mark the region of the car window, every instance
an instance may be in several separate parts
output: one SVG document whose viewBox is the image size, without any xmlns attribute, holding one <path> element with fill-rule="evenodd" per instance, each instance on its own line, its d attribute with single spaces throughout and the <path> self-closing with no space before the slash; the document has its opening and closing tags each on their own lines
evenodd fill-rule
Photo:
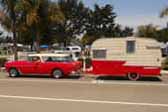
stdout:
<svg viewBox="0 0 168 112">
<path fill-rule="evenodd" d="M 70 48 L 66 48 L 66 50 L 70 50 Z"/>
<path fill-rule="evenodd" d="M 31 56 L 27 58 L 29 59 L 28 60 L 33 62 L 40 61 L 40 57 L 38 56 Z"/>
<path fill-rule="evenodd" d="M 72 50 L 80 50 L 77 48 L 72 48 Z"/>
<path fill-rule="evenodd" d="M 59 57 L 52 56 L 54 57 L 46 56 L 48 57 L 43 57 L 43 60 L 46 62 L 70 62 L 74 60 L 69 56 Z"/>
</svg>

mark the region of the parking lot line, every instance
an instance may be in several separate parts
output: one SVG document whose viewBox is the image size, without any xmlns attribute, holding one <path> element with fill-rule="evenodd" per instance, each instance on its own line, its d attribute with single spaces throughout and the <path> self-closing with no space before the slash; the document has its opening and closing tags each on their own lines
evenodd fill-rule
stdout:
<svg viewBox="0 0 168 112">
<path fill-rule="evenodd" d="M 159 104 L 155 103 L 142 103 L 128 102 L 124 102 L 108 101 L 95 100 L 91 100 L 75 99 L 69 99 L 59 98 L 55 98 L 39 97 L 34 97 L 24 96 L 20 96 L 4 95 L 0 95 L 0 98 L 4 98 L 9 99 L 7 98 L 14 99 L 29 100 L 38 100 L 49 101 L 53 101 L 68 102 L 72 102 L 85 103 L 89 103 L 104 104 L 113 104 L 126 105 L 130 105 L 145 106 L 151 106 L 164 107 L 168 107 L 168 104 L 163 104 L 157 103 Z"/>
<path fill-rule="evenodd" d="M 109 81 L 97 80 L 93 80 L 92 83 L 103 84 L 119 85 L 128 85 L 139 86 L 137 85 L 142 86 L 168 86 L 168 84 L 167 83 L 157 82 L 145 82 L 131 81 Z"/>
</svg>

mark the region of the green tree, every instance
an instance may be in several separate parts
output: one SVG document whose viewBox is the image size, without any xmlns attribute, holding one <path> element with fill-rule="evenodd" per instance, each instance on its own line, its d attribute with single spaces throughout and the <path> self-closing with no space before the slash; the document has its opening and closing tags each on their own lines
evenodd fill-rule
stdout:
<svg viewBox="0 0 168 112">
<path fill-rule="evenodd" d="M 160 29 L 157 29 L 157 26 L 154 26 L 150 24 L 149 25 L 141 26 L 139 26 L 137 32 L 136 31 L 136 36 L 141 37 L 153 38 L 159 41 L 163 42 L 167 42 L 168 40 L 168 27 Z"/>
<path fill-rule="evenodd" d="M 132 36 L 133 34 L 133 28 L 127 27 L 122 28 L 121 25 L 117 25 L 114 27 L 114 31 L 112 35 L 110 36 L 112 37 L 105 37 L 108 38 L 112 38 L 123 37 Z M 90 45 L 96 40 L 100 38 L 102 37 L 99 37 L 99 38 L 94 35 L 90 36 L 92 35 L 89 35 L 85 34 L 82 39 L 81 42 L 82 43 L 85 45 Z"/>
<path fill-rule="evenodd" d="M 160 30 L 157 31 L 157 35 L 156 39 L 159 41 L 163 42 L 167 42 L 168 40 L 168 28 L 166 28 L 168 27 L 164 28 Z"/>
<path fill-rule="evenodd" d="M 0 0 L 1 6 L 3 9 L 3 11 L 1 11 L 2 16 L 3 15 L 1 19 L 1 24 L 7 28 L 9 32 L 10 30 L 13 34 L 13 40 L 14 50 L 13 48 L 14 52 L 14 59 L 16 60 L 18 59 L 17 48 L 17 42 L 16 27 L 16 23 L 17 19 L 16 21 L 17 16 L 15 10 L 15 8 L 18 2 L 17 0 Z"/>
<path fill-rule="evenodd" d="M 93 10 L 90 10 L 89 13 L 87 20 L 88 21 L 86 25 L 86 33 L 82 39 L 82 42 L 85 44 L 92 44 L 95 40 L 100 38 L 103 37 L 108 37 L 106 38 L 114 37 L 116 34 L 115 29 L 116 31 L 116 24 L 115 22 L 116 14 L 113 10 L 113 7 L 112 6 L 108 4 L 104 6 L 100 7 L 100 6 L 96 4 Z"/>
<path fill-rule="evenodd" d="M 143 25 L 138 27 L 136 34 L 136 36 L 141 37 L 155 38 L 157 37 L 157 33 L 158 29 L 157 31 L 157 26 L 155 26 L 151 24 L 147 25 Z"/>
<path fill-rule="evenodd" d="M 121 37 L 123 37 L 132 36 L 133 34 L 133 28 L 131 28 L 127 26 L 122 30 L 122 34 Z"/>
<path fill-rule="evenodd" d="M 47 42 L 48 44 L 52 44 L 56 42 L 60 42 L 58 41 L 60 38 L 62 36 L 58 34 L 60 34 L 59 30 L 60 32 L 59 26 L 62 26 L 64 24 L 65 18 L 64 14 L 63 13 L 60 8 L 56 2 L 51 2 L 49 3 L 48 14 L 48 23 L 46 31 L 45 30 L 46 34 L 45 33 L 44 38 L 42 38 L 42 43 L 46 43 Z M 48 37 L 50 38 L 47 38 Z"/>
<path fill-rule="evenodd" d="M 3 33 L 4 32 L 0 31 L 0 43 L 3 43 Z"/>
<path fill-rule="evenodd" d="M 158 32 L 158 40 L 161 41 L 167 42 L 168 40 L 168 24 L 167 22 L 167 27 L 162 29 L 159 31 Z M 168 7 L 166 7 L 161 11 L 160 16 L 162 18 L 163 18 L 167 16 L 168 16 Z"/>
<path fill-rule="evenodd" d="M 85 45 L 91 45 L 94 41 L 98 39 L 95 35 L 93 36 L 85 34 L 82 38 L 81 41 L 82 44 Z"/>
<path fill-rule="evenodd" d="M 111 36 L 116 37 L 123 37 L 132 36 L 133 34 L 133 28 L 131 28 L 127 26 L 122 28 L 122 26 L 118 24 L 117 24 L 114 29 L 113 35 Z"/>
<path fill-rule="evenodd" d="M 32 36 L 34 44 L 33 42 L 33 44 L 35 48 L 36 51 L 39 52 L 39 47 L 42 34 L 44 32 L 47 25 L 47 21 L 46 17 L 48 17 L 47 11 L 48 9 L 48 0 L 21 0 L 17 7 L 17 10 L 22 24 L 23 22 L 25 27 L 26 26 L 27 29 L 31 29 Z"/>
<path fill-rule="evenodd" d="M 59 42 L 63 42 L 65 46 L 66 45 L 69 44 L 71 40 L 76 38 L 76 36 L 82 34 L 85 30 L 85 25 L 87 21 L 87 19 L 86 19 L 88 16 L 88 11 L 89 9 L 85 7 L 82 1 L 76 0 L 58 0 L 58 5 L 63 13 L 65 17 L 63 24 L 60 24 L 56 25 L 54 29 L 55 29 L 55 33 L 58 37 L 57 41 Z"/>
<path fill-rule="evenodd" d="M 59 23 L 62 23 L 64 19 L 64 16 L 57 5 L 57 4 L 48 0 L 22 0 L 17 4 L 16 11 L 17 9 L 18 19 L 18 26 L 20 26 L 19 33 L 19 40 L 25 43 L 31 43 L 31 44 L 38 53 L 39 51 L 39 45 L 44 42 L 45 43 L 50 43 L 52 40 L 50 36 L 52 36 L 50 33 L 51 29 L 52 31 L 53 26 Z"/>
<path fill-rule="evenodd" d="M 101 36 L 110 37 L 115 34 L 113 33 L 115 25 L 114 20 L 116 17 L 116 13 L 113 12 L 113 8 L 112 6 L 107 4 L 107 5 L 100 7 L 100 6 L 96 4 L 94 8 L 95 9 L 90 11 L 89 24 L 87 26 L 87 30 L 86 28 L 87 34 L 88 36 L 92 36 L 92 37 L 94 36 L 98 38 L 103 37 Z"/>
<path fill-rule="evenodd" d="M 161 11 L 160 16 L 162 18 L 166 16 L 168 16 L 168 7 L 166 7 Z"/>
</svg>

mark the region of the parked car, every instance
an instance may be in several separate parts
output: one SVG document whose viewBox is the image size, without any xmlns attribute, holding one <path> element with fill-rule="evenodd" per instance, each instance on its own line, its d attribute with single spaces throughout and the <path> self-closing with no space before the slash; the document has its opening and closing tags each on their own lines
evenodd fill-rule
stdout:
<svg viewBox="0 0 168 112">
<path fill-rule="evenodd" d="M 66 49 L 66 51 L 70 52 L 72 57 L 74 60 L 78 60 L 80 58 L 82 50 L 80 46 L 67 46 Z"/>
<path fill-rule="evenodd" d="M 14 77 L 22 75 L 34 75 L 49 76 L 53 76 L 53 77 L 58 79 L 59 78 L 68 76 L 72 74 L 76 74 L 80 71 L 81 67 L 81 63 L 77 61 L 72 60 L 71 56 L 68 54 L 55 54 L 52 53 L 48 54 L 30 54 L 28 55 L 28 59 L 24 61 L 15 61 L 7 62 L 5 65 L 6 69 L 9 74 L 10 77 Z"/>
</svg>

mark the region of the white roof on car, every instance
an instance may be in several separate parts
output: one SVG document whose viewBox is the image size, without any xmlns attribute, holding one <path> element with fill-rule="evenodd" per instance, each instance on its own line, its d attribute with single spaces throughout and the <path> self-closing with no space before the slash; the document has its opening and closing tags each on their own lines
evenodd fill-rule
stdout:
<svg viewBox="0 0 168 112">
<path fill-rule="evenodd" d="M 49 53 L 45 53 L 39 54 L 41 53 L 37 54 L 30 54 L 27 56 L 45 56 L 49 57 L 47 56 L 56 57 L 62 57 L 69 56 L 71 55 L 67 53 L 61 54 Z"/>
</svg>

